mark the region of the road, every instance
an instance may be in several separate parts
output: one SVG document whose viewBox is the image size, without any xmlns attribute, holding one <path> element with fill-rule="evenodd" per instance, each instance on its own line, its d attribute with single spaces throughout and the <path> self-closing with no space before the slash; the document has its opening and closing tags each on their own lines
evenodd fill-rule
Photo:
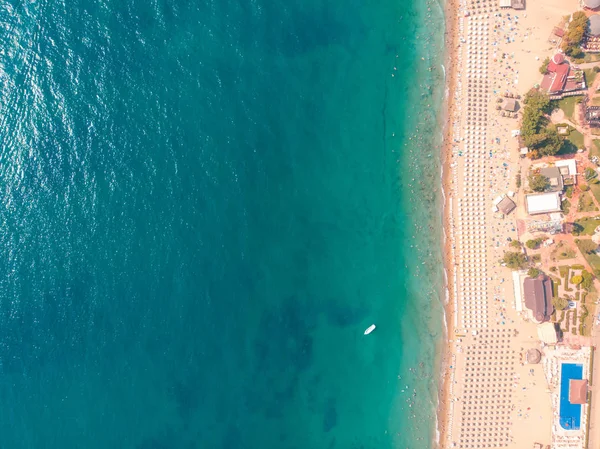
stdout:
<svg viewBox="0 0 600 449">
<path fill-rule="evenodd" d="M 598 358 L 598 354 L 594 353 L 594 365 L 592 369 L 592 380 L 593 384 L 590 388 L 592 395 L 588 448 L 596 448 L 600 447 L 600 359 Z M 599 326 L 594 325 L 592 332 L 592 344 L 594 348 L 600 348 L 600 331 Z"/>
</svg>

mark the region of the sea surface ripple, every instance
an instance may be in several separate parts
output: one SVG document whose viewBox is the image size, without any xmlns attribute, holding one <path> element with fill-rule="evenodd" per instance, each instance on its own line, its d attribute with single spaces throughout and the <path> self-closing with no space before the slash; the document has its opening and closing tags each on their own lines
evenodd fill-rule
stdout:
<svg viewBox="0 0 600 449">
<path fill-rule="evenodd" d="M 0 9 L 0 448 L 280 449 L 429 448 L 436 407 L 436 353 L 442 334 L 442 293 L 439 110 L 443 95 L 443 14 L 437 2 L 410 0 L 339 1 L 205 0 L 120 0 L 25 1 L 3 0 Z M 364 338 L 363 330 L 374 322 L 378 330 Z"/>
</svg>

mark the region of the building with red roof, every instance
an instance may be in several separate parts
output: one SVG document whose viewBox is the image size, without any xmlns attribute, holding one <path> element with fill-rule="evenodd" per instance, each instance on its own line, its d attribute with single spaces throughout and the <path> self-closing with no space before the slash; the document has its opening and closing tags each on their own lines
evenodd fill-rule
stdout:
<svg viewBox="0 0 600 449">
<path fill-rule="evenodd" d="M 582 76 L 572 76 L 569 62 L 567 61 L 562 53 L 556 53 L 550 61 L 547 67 L 547 72 L 544 76 L 540 86 L 542 90 L 546 91 L 551 96 L 560 96 L 564 93 L 568 92 L 572 92 L 585 89 L 585 82 L 582 82 Z"/>
</svg>

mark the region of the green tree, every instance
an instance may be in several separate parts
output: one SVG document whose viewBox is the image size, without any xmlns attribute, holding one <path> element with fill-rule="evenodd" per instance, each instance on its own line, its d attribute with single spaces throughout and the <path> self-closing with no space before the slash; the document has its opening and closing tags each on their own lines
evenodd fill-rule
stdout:
<svg viewBox="0 0 600 449">
<path fill-rule="evenodd" d="M 502 261 L 508 268 L 515 269 L 520 269 L 524 268 L 527 264 L 527 260 L 524 254 L 520 252 L 513 252 L 509 251 L 504 254 Z"/>
<path fill-rule="evenodd" d="M 579 236 L 584 230 L 585 229 L 581 224 L 577 223 L 572 223 L 572 228 L 571 233 L 576 236 Z"/>
<path fill-rule="evenodd" d="M 589 182 L 590 181 L 593 179 L 598 177 L 598 173 L 593 168 L 587 167 L 584 172 L 585 179 Z"/>
<path fill-rule="evenodd" d="M 533 190 L 537 192 L 542 192 L 546 190 L 550 185 L 549 179 L 546 177 L 539 174 L 534 174 L 529 176 L 529 187 Z"/>
<path fill-rule="evenodd" d="M 573 14 L 566 31 L 563 37 L 563 41 L 560 48 L 568 55 L 577 58 L 581 56 L 582 52 L 579 47 L 581 44 L 587 28 L 587 22 L 588 20 L 586 14 L 582 11 L 578 11 Z"/>
<path fill-rule="evenodd" d="M 538 268 L 532 267 L 528 270 L 527 274 L 529 277 L 534 278 L 538 276 L 541 272 L 537 269 Z"/>
<path fill-rule="evenodd" d="M 571 198 L 573 193 L 573 187 L 569 185 L 565 191 L 565 195 L 567 198 Z"/>
<path fill-rule="evenodd" d="M 548 95 L 538 90 L 532 89 L 525 96 L 523 102 L 524 106 L 523 111 L 523 115 L 521 127 L 521 136 L 523 137 L 525 145 L 529 147 L 531 143 L 535 143 L 530 137 L 539 133 L 542 128 L 547 124 L 547 120 L 545 114 L 549 112 L 550 102 Z"/>
<path fill-rule="evenodd" d="M 510 242 L 510 246 L 513 248 L 520 249 L 521 247 L 521 245 L 519 241 L 517 240 L 513 240 Z"/>
<path fill-rule="evenodd" d="M 542 238 L 535 238 L 537 239 L 532 239 L 527 241 L 525 244 L 527 248 L 532 249 L 536 249 L 540 246 L 544 239 Z"/>
<path fill-rule="evenodd" d="M 553 125 L 548 127 L 543 131 L 539 134 L 544 137 L 537 148 L 536 148 L 542 156 L 551 156 L 557 154 L 560 150 L 564 142 L 564 138 L 560 135 L 559 135 L 555 125 Z"/>
<path fill-rule="evenodd" d="M 581 285 L 585 290 L 589 290 L 592 287 L 593 283 L 593 275 L 585 270 L 583 270 L 582 273 L 582 281 Z"/>
<path fill-rule="evenodd" d="M 552 303 L 556 309 L 561 310 L 565 310 L 568 306 L 568 300 L 565 298 L 557 297 L 552 298 Z"/>
<path fill-rule="evenodd" d="M 550 62 L 550 58 L 548 57 L 546 57 L 541 66 L 539 70 L 541 74 L 545 75 L 546 73 L 547 75 L 548 71 L 547 69 Z"/>
</svg>

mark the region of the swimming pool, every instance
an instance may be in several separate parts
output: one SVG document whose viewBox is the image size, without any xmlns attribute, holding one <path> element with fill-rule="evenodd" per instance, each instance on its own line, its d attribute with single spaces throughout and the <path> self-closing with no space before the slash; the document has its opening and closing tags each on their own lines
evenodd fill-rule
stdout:
<svg viewBox="0 0 600 449">
<path fill-rule="evenodd" d="M 561 366 L 561 377 L 560 400 L 559 422 L 562 428 L 568 430 L 580 430 L 581 414 L 581 404 L 572 404 L 569 402 L 570 380 L 573 379 L 583 379 L 583 365 L 577 364 L 563 363 Z"/>
</svg>

